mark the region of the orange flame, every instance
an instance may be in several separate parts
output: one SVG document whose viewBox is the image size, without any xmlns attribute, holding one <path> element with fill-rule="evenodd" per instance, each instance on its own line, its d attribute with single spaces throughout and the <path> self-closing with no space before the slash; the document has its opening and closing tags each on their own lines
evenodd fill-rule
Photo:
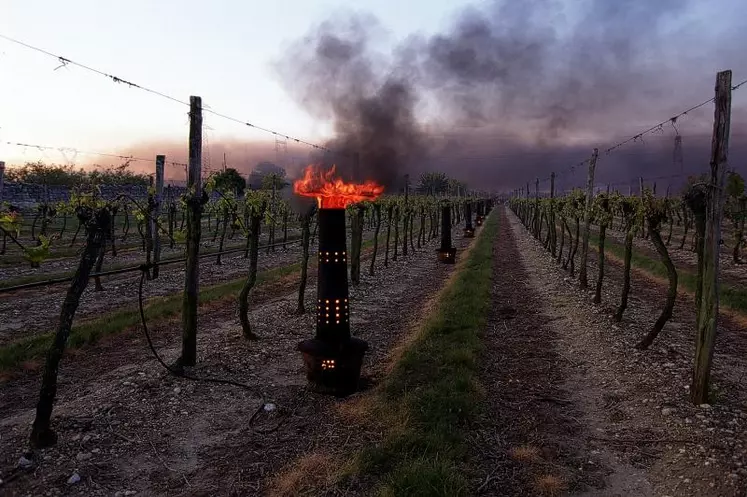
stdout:
<svg viewBox="0 0 747 497">
<path fill-rule="evenodd" d="M 351 204 L 366 200 L 373 200 L 383 193 L 384 187 L 371 180 L 367 180 L 363 183 L 359 184 L 345 183 L 341 178 L 334 178 L 335 172 L 335 165 L 329 171 L 323 172 L 315 165 L 310 165 L 305 168 L 304 177 L 294 182 L 294 192 L 302 196 L 313 197 L 317 199 L 319 208 L 334 209 L 344 208 Z"/>
</svg>

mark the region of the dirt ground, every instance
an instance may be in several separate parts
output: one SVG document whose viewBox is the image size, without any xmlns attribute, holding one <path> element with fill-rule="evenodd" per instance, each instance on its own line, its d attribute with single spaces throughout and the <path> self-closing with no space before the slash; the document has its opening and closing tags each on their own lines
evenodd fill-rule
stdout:
<svg viewBox="0 0 747 497">
<path fill-rule="evenodd" d="M 232 303 L 201 308 L 197 374 L 224 377 L 245 383 L 247 388 L 192 382 L 170 376 L 152 357 L 139 330 L 111 338 L 67 356 L 63 361 L 53 423 L 61 439 L 56 446 L 36 453 L 28 469 L 21 466 L 39 387 L 39 372 L 28 372 L 0 385 L 0 493 L 8 496 L 47 495 L 123 496 L 128 495 L 264 495 L 276 483 L 273 476 L 284 467 L 304 457 L 321 468 L 315 454 L 343 453 L 367 441 L 352 428 L 341 423 L 336 411 L 357 396 L 342 400 L 312 393 L 307 389 L 297 342 L 314 334 L 314 314 L 294 315 L 297 293 L 295 281 L 290 278 L 256 294 L 250 318 L 260 341 L 248 343 L 242 339 Z M 426 247 L 383 268 L 383 254 L 379 253 L 376 276 L 370 277 L 365 264 L 361 284 L 350 291 L 352 332 L 370 343 L 365 360 L 363 386 L 375 385 L 383 373 L 383 358 L 421 316 L 424 304 L 441 286 L 454 267 L 438 263 L 434 252 L 438 241 L 431 241 Z M 178 321 L 152 326 L 157 348 L 169 363 L 178 356 Z M 316 287 L 310 284 L 305 298 L 312 309 Z M 455 231 L 454 244 L 461 249 L 466 242 Z"/>
<path fill-rule="evenodd" d="M 475 495 L 572 495 L 582 497 L 645 496 L 747 496 L 747 434 L 747 400 L 744 387 L 746 369 L 744 332 L 725 319 L 714 360 L 714 382 L 718 391 L 714 405 L 693 406 L 687 401 L 693 354 L 694 314 L 687 296 L 679 298 L 673 319 L 649 351 L 637 351 L 633 347 L 657 317 L 665 294 L 661 286 L 635 273 L 629 313 L 619 326 L 609 319 L 618 298 L 622 271 L 616 263 L 609 264 L 603 306 L 591 305 L 591 294 L 583 293 L 512 214 L 506 210 L 495 249 L 494 307 L 488 330 L 482 376 L 486 392 L 487 415 L 473 433 L 473 463 Z M 590 277 L 596 274 L 596 266 L 590 262 Z"/>
<path fill-rule="evenodd" d="M 351 291 L 353 331 L 370 343 L 361 392 L 343 401 L 308 392 L 295 344 L 313 333 L 313 315 L 295 316 L 295 282 L 290 278 L 262 290 L 255 298 L 251 319 L 261 340 L 252 344 L 241 340 L 232 305 L 217 304 L 201 309 L 199 374 L 234 378 L 249 385 L 247 389 L 190 382 L 170 377 L 152 358 L 138 329 L 107 340 L 65 358 L 54 422 L 61 439 L 57 446 L 37 453 L 27 469 L 19 468 L 38 390 L 38 372 L 26 372 L 0 387 L 0 495 L 170 495 L 283 495 L 370 496 L 370 482 L 348 479 L 344 488 L 326 479 L 357 450 L 380 439 L 381 434 L 346 421 L 345 410 L 364 399 L 385 373 L 387 356 L 426 314 L 428 303 L 453 269 L 434 260 L 435 243 L 384 270 L 379 257 L 378 272 Z M 618 300 L 623 271 L 616 260 L 608 260 L 602 305 L 592 305 L 591 299 L 529 234 L 513 214 L 499 206 L 500 224 L 494 247 L 493 298 L 480 373 L 484 394 L 484 414 L 469 433 L 471 451 L 463 469 L 473 484 L 467 495 L 483 496 L 664 497 L 744 497 L 747 493 L 747 372 L 745 331 L 728 318 L 722 321 L 712 372 L 716 394 L 712 405 L 692 406 L 687 399 L 694 351 L 694 317 L 692 297 L 680 294 L 673 318 L 649 351 L 638 351 L 633 348 L 657 318 L 666 293 L 661 283 L 634 272 L 629 308 L 621 324 L 610 321 Z M 169 362 L 178 355 L 178 321 L 153 326 L 158 348 Z M 315 493 L 302 493 L 303 478 L 314 477 Z M 596 278 L 596 252 L 589 251 L 589 278 Z M 462 250 L 466 244 L 455 229 L 454 243 Z M 314 299 L 315 285 L 310 285 L 306 299 Z"/>
</svg>

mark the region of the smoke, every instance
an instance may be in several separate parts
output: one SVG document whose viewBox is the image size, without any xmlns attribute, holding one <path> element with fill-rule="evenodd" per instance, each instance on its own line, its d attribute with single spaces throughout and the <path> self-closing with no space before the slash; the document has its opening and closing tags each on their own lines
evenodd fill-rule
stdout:
<svg viewBox="0 0 747 497">
<path fill-rule="evenodd" d="M 705 21 L 697 21 L 696 3 L 688 0 L 597 0 L 578 3 L 553 0 L 504 1 L 463 8 L 446 31 L 429 37 L 414 33 L 389 51 L 380 52 L 382 28 L 372 16 L 360 14 L 335 15 L 292 44 L 277 65 L 281 80 L 290 94 L 313 116 L 334 122 L 335 136 L 327 146 L 343 152 L 342 157 L 325 157 L 355 171 L 354 153 L 360 153 L 359 172 L 390 185 L 403 174 L 435 169 L 470 182 L 473 187 L 513 187 L 534 175 L 545 175 L 588 157 L 593 146 L 604 147 L 711 96 L 716 71 L 730 66 L 737 70 L 747 65 L 747 54 L 737 49 L 715 50 L 719 47 L 743 46 L 747 30 L 727 29 L 704 40 Z M 600 165 L 610 165 L 602 175 L 609 181 L 626 180 L 644 168 L 648 176 L 671 170 L 674 129 L 665 129 L 642 149 L 636 143 L 632 153 L 600 158 Z M 707 163 L 707 145 L 713 111 L 709 107 L 688 117 L 684 148 L 693 152 L 687 161 L 698 171 Z M 733 126 L 745 118 L 736 116 Z"/>
<path fill-rule="evenodd" d="M 395 182 L 401 171 L 423 154 L 424 142 L 415 114 L 417 100 L 416 89 L 406 75 L 395 68 L 386 60 L 378 60 L 371 46 L 377 23 L 369 16 L 354 16 L 347 18 L 327 21 L 311 34 L 294 44 L 287 58 L 278 65 L 284 80 L 294 82 L 290 88 L 296 98 L 318 118 L 334 120 L 335 137 L 326 146 L 340 153 L 323 159 L 336 163 L 342 174 L 361 180 L 364 175 L 389 186 Z"/>
<path fill-rule="evenodd" d="M 288 144 L 288 154 L 283 153 L 279 159 L 275 149 L 275 144 L 266 142 L 248 142 L 237 140 L 224 140 L 203 144 L 202 157 L 202 166 L 203 176 L 221 170 L 225 154 L 226 167 L 235 169 L 246 178 L 260 162 L 270 162 L 284 168 L 288 177 L 295 177 L 310 160 L 309 148 Z M 130 155 L 136 157 L 153 157 L 157 154 L 166 154 L 165 181 L 178 183 L 186 180 L 186 175 L 184 167 L 168 163 L 174 162 L 187 164 L 188 160 L 188 152 L 186 143 L 178 142 L 154 142 L 139 144 L 122 151 L 122 155 Z M 153 163 L 131 162 L 131 170 L 138 173 L 153 174 L 155 167 Z"/>
</svg>

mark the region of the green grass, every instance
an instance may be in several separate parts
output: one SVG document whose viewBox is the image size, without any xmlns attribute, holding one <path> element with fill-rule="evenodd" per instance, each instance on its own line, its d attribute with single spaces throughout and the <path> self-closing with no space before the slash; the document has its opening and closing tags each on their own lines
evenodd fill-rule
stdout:
<svg viewBox="0 0 747 497">
<path fill-rule="evenodd" d="M 489 218 L 467 259 L 447 288 L 441 294 L 434 313 L 428 319 L 413 342 L 407 345 L 380 389 L 375 394 L 373 413 L 389 430 L 382 445 L 365 449 L 358 455 L 357 472 L 380 478 L 380 486 L 377 491 L 379 496 L 442 496 L 454 497 L 468 495 L 468 484 L 461 469 L 466 454 L 465 433 L 479 406 L 482 391 L 477 380 L 477 361 L 482 348 L 481 337 L 486 325 L 491 295 L 492 249 L 497 230 L 497 215 Z"/>
<path fill-rule="evenodd" d="M 747 313 L 747 288 L 726 284 L 722 282 L 720 286 L 720 305 L 741 313 Z M 631 266 L 654 276 L 664 279 L 668 278 L 666 268 L 658 258 L 654 259 L 634 249 L 632 253 Z M 684 289 L 688 292 L 694 294 L 696 287 L 696 273 L 682 268 L 677 267 L 678 287 Z M 605 242 L 605 251 L 610 253 L 622 260 L 624 256 L 624 245 L 608 238 Z M 590 232 L 590 244 L 595 250 L 598 246 L 598 235 Z"/>
</svg>

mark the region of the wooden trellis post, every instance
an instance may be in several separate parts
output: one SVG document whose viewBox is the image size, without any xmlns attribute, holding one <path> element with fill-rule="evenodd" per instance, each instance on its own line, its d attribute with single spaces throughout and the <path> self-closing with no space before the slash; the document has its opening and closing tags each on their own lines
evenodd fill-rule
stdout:
<svg viewBox="0 0 747 497">
<path fill-rule="evenodd" d="M 534 216 L 534 232 L 535 238 L 540 239 L 541 223 L 540 211 L 539 206 L 539 194 L 538 190 L 539 186 L 539 178 L 536 178 L 535 185 L 535 200 L 534 205 L 535 203 L 534 211 L 535 209 Z"/>
<path fill-rule="evenodd" d="M 1 161 L 0 162 L 0 202 L 2 202 L 3 198 L 4 173 L 5 169 L 5 162 Z"/>
<path fill-rule="evenodd" d="M 709 394 L 710 372 L 717 332 L 719 305 L 719 244 L 721 236 L 721 224 L 725 198 L 724 191 L 728 159 L 730 124 L 732 71 L 728 70 L 717 74 L 715 93 L 715 107 L 710 166 L 711 170 L 706 207 L 706 224 L 703 257 L 699 264 L 702 276 L 700 298 L 696 315 L 697 328 L 695 364 L 691 392 L 691 400 L 696 404 L 708 403 Z"/>
<path fill-rule="evenodd" d="M 182 351 L 179 363 L 182 366 L 194 366 L 196 362 L 197 350 L 197 318 L 199 287 L 199 247 L 201 235 L 201 212 L 202 208 L 201 171 L 202 123 L 202 115 L 201 96 L 190 96 L 189 160 L 188 167 L 188 180 L 187 184 L 188 196 L 186 212 L 187 216 L 185 285 L 184 290 L 182 310 Z"/>
<path fill-rule="evenodd" d="M 550 239 L 551 253 L 554 258 L 556 255 L 557 237 L 555 219 L 554 204 L 555 182 L 555 173 L 553 171 L 550 178 L 551 182 L 550 187 L 549 220 Z"/>
<path fill-rule="evenodd" d="M 592 207 L 594 180 L 595 168 L 598 156 L 598 150 L 596 147 L 589 162 L 589 166 L 587 180 L 587 186 L 586 199 L 584 213 L 584 225 L 583 240 L 581 250 L 580 261 L 581 265 L 579 273 L 579 279 L 581 288 L 585 290 L 588 286 L 587 267 L 587 260 L 590 232 L 591 211 Z"/>
<path fill-rule="evenodd" d="M 165 155 L 156 155 L 155 187 L 155 193 L 154 206 L 151 218 L 153 239 L 153 261 L 155 265 L 152 274 L 153 279 L 157 278 L 159 274 L 159 266 L 161 250 L 159 223 L 159 219 L 163 194 Z"/>
</svg>

